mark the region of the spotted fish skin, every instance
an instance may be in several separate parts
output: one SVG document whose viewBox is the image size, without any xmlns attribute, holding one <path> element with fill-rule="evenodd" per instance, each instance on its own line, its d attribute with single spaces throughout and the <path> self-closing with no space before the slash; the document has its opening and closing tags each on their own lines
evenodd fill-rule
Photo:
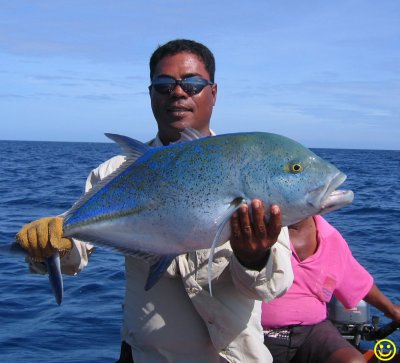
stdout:
<svg viewBox="0 0 400 363">
<path fill-rule="evenodd" d="M 229 239 L 229 219 L 242 202 L 249 202 L 255 198 L 262 199 L 268 211 L 271 204 L 278 204 L 282 211 L 283 225 L 289 225 L 309 216 L 340 208 L 352 202 L 353 196 L 351 191 L 334 191 L 347 177 L 335 167 L 295 141 L 277 134 L 255 132 L 222 135 L 195 139 L 190 135 L 187 141 L 159 148 L 153 148 L 124 136 L 107 134 L 120 144 L 127 155 L 127 161 L 115 172 L 104 180 L 74 205 L 64 218 L 64 235 L 111 247 L 125 253 L 135 255 L 155 263 L 163 255 L 163 264 L 177 255 L 221 244 Z"/>
</svg>

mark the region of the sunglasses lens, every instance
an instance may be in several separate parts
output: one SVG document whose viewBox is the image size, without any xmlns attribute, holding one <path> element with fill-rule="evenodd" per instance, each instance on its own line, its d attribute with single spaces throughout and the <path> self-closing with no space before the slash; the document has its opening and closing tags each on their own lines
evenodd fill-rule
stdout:
<svg viewBox="0 0 400 363">
<path fill-rule="evenodd" d="M 194 95 L 200 93 L 203 89 L 208 83 L 208 82 L 201 78 L 197 77 L 190 77 L 188 78 L 183 80 L 181 84 L 182 87 L 185 92 L 189 95 Z"/>
<path fill-rule="evenodd" d="M 154 81 L 153 81 L 152 85 L 155 89 L 155 90 L 161 94 L 168 94 L 172 92 L 175 86 L 175 80 L 171 78 L 159 78 Z"/>
<path fill-rule="evenodd" d="M 152 87 L 154 87 L 157 92 L 161 94 L 170 94 L 178 84 L 179 84 L 182 89 L 186 93 L 190 96 L 200 93 L 204 87 L 211 83 L 203 78 L 196 76 L 192 77 L 189 77 L 179 81 L 169 77 L 162 77 L 155 79 L 152 83 Z"/>
</svg>

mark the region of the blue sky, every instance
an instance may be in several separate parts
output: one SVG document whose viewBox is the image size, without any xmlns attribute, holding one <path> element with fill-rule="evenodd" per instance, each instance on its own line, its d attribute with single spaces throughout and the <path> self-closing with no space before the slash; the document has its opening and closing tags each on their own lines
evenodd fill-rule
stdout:
<svg viewBox="0 0 400 363">
<path fill-rule="evenodd" d="M 400 149 L 400 2 L 396 0 L 338 0 L 334 1 L 312 0 L 258 0 L 248 1 L 204 0 L 200 1 L 182 0 L 129 1 L 125 0 L 58 0 L 16 1 L 0 0 L 0 140 L 107 141 L 103 132 L 121 133 L 145 141 L 154 136 L 157 129 L 151 112 L 147 87 L 149 83 L 148 60 L 156 46 L 174 38 L 188 38 L 203 42 L 213 51 L 217 62 L 218 97 L 212 120 L 214 130 L 218 133 L 245 131 L 267 131 L 286 135 L 310 147 Z"/>
</svg>

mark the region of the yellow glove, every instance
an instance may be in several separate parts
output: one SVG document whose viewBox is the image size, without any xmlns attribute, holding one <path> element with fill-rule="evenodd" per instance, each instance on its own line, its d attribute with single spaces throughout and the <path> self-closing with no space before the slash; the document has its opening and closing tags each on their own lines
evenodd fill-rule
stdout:
<svg viewBox="0 0 400 363">
<path fill-rule="evenodd" d="M 49 257 L 57 250 L 63 255 L 71 250 L 72 246 L 72 240 L 68 238 L 63 238 L 63 217 L 47 217 L 32 222 L 23 226 L 16 236 L 17 241 L 28 253 L 35 260 L 42 261 L 44 257 Z"/>
</svg>

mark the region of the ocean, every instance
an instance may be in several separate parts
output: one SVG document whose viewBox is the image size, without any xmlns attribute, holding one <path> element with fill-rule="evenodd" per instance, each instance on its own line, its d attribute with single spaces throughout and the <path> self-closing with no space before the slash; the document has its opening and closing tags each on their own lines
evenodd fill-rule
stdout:
<svg viewBox="0 0 400 363">
<path fill-rule="evenodd" d="M 60 307 L 56 304 L 46 277 L 30 274 L 22 257 L 0 256 L 0 362 L 97 362 L 113 362 L 119 357 L 122 308 L 124 292 L 124 256 L 99 247 L 91 258 L 89 265 L 78 276 L 64 276 L 64 299 Z M 355 199 L 352 205 L 325 215 L 326 219 L 341 231 L 356 258 L 373 276 L 379 288 L 395 303 L 400 304 L 400 240 L 400 151 L 323 149 L 313 149 L 317 154 L 330 161 L 347 174 L 348 178 L 343 187 L 354 191 Z M 82 194 L 86 178 L 90 171 L 100 163 L 118 153 L 117 145 L 105 143 L 81 143 L 0 141 L 0 227 L 1 245 L 13 242 L 16 233 L 23 224 L 42 217 L 60 214 L 69 208 Z M 389 337 L 400 350 L 400 331 Z M 389 322 L 379 311 L 372 309 L 372 314 L 379 316 L 381 323 Z"/>
</svg>

